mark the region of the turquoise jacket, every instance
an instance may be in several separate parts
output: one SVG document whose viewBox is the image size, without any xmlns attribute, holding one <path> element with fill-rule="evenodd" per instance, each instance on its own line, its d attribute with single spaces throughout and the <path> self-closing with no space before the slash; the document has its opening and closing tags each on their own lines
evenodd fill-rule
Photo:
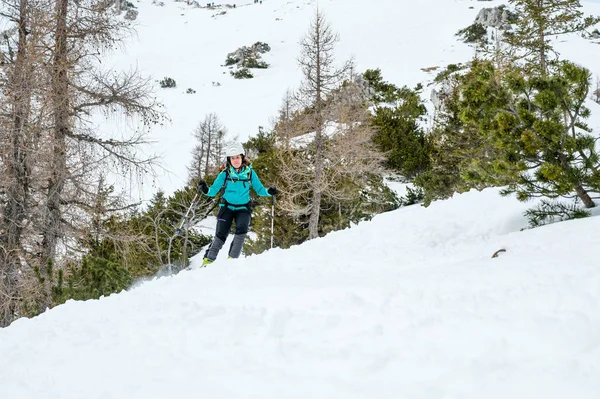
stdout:
<svg viewBox="0 0 600 399">
<path fill-rule="evenodd" d="M 250 186 L 260 196 L 270 196 L 250 164 L 250 166 L 243 166 L 238 173 L 232 166 L 229 166 L 229 179 L 227 179 L 227 170 L 221 171 L 209 189 L 206 195 L 212 197 L 216 196 L 220 191 L 222 187 L 226 184 L 222 198 L 226 201 L 229 208 L 233 210 L 247 209 L 246 205 L 250 202 Z M 224 204 L 219 205 L 224 207 Z"/>
</svg>

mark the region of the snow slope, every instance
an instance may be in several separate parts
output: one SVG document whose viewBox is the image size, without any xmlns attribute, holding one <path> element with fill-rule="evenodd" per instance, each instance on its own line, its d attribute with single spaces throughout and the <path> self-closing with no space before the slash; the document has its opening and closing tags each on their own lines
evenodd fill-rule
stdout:
<svg viewBox="0 0 600 399">
<path fill-rule="evenodd" d="M 4 398 L 81 399 L 201 397 L 216 398 L 489 398 L 561 398 L 597 399 L 600 395 L 600 275 L 598 217 L 556 224 L 533 230 L 518 231 L 526 224 L 521 215 L 527 204 L 499 196 L 495 188 L 459 195 L 426 208 L 412 206 L 378 216 L 372 221 L 287 250 L 272 250 L 265 254 L 237 260 L 219 259 L 207 269 L 196 269 L 143 284 L 134 290 L 95 301 L 69 302 L 30 320 L 22 319 L 0 331 L 0 382 Z M 501 247 L 507 250 L 495 259 L 490 256 Z"/>
<path fill-rule="evenodd" d="M 0 331 L 0 390 L 3 399 L 136 399 L 205 397 L 214 399 L 259 398 L 322 398 L 501 399 L 560 398 L 597 399 L 600 395 L 600 245 L 598 209 L 594 217 L 528 230 L 522 212 L 533 204 L 499 196 L 496 189 L 469 192 L 424 208 L 415 205 L 377 216 L 373 220 L 287 250 L 274 249 L 262 255 L 234 260 L 220 258 L 207 269 L 199 269 L 197 259 L 192 270 L 141 284 L 127 292 L 93 301 L 70 301 L 35 318 L 19 320 Z M 122 55 L 113 57 L 116 66 L 135 65 L 159 78 L 170 76 L 178 80 L 178 89 L 158 91 L 174 120 L 168 129 L 154 131 L 173 175 L 160 176 L 156 184 L 170 191 L 181 186 L 191 143 L 191 130 L 206 112 L 218 112 L 225 124 L 243 138 L 275 112 L 286 87 L 296 85 L 300 77 L 294 63 L 298 38 L 306 29 L 316 2 L 267 0 L 261 5 L 249 4 L 214 20 L 209 11 L 171 2 L 161 8 L 140 2 L 140 38 Z M 432 78 L 419 68 L 469 59 L 471 49 L 453 41 L 452 34 L 472 21 L 479 7 L 501 4 L 496 2 L 430 0 L 320 1 L 320 5 L 341 35 L 340 60 L 354 51 L 360 68 L 381 67 L 386 80 L 409 85 Z M 228 52 L 257 40 L 266 41 L 274 48 L 266 60 L 274 66 L 250 81 L 233 81 L 220 66 Z M 597 46 L 572 39 L 578 61 L 597 65 Z M 194 95 L 183 94 L 187 86 L 199 91 Z M 591 126 L 600 127 L 596 109 Z M 490 257 L 499 249 L 506 249 L 496 258 Z M 599 11 L 599 4 L 585 3 Z"/>
<path fill-rule="evenodd" d="M 224 7 L 236 1 L 215 1 L 216 9 L 199 8 L 183 2 L 164 1 L 164 6 L 153 5 L 150 0 L 133 0 L 139 12 L 137 35 L 128 42 L 124 51 L 112 55 L 105 65 L 125 70 L 138 68 L 144 75 L 154 76 L 157 96 L 164 104 L 172 122 L 151 132 L 156 143 L 146 151 L 161 155 L 163 168 L 155 180 L 131 191 L 134 198 L 148 200 L 159 187 L 169 194 L 184 186 L 194 144 L 192 131 L 207 114 L 215 112 L 232 136 L 238 136 L 242 142 L 258 132 L 258 126 L 270 127 L 272 117 L 276 115 L 287 89 L 298 87 L 302 77 L 296 61 L 299 55 L 299 41 L 307 31 L 317 5 L 340 36 L 336 54 L 340 63 L 353 55 L 359 72 L 371 68 L 381 68 L 384 79 L 395 84 L 413 86 L 420 82 L 428 84 L 441 68 L 449 64 L 468 61 L 474 54 L 474 49 L 456 39 L 455 32 L 471 24 L 482 7 L 491 7 L 506 3 L 502 1 L 446 0 L 320 0 L 265 0 L 260 5 L 247 0 L 237 3 L 236 9 Z M 255 79 L 237 80 L 230 76 L 228 68 L 223 67 L 227 54 L 244 45 L 251 45 L 257 41 L 267 42 L 273 49 L 263 57 L 271 66 L 266 70 L 254 70 Z M 598 44 L 571 37 L 560 51 L 574 60 L 581 62 L 599 76 Z M 160 89 L 157 82 L 167 76 L 177 80 L 177 89 Z M 600 4 L 584 1 L 586 12 L 600 14 Z M 110 128 L 119 121 L 112 120 L 100 122 L 99 129 Z M 188 87 L 196 90 L 196 94 L 185 94 Z M 429 98 L 428 88 L 423 97 Z M 121 120 L 118 128 L 125 128 Z M 440 69 L 426 71 L 434 66 Z"/>
</svg>

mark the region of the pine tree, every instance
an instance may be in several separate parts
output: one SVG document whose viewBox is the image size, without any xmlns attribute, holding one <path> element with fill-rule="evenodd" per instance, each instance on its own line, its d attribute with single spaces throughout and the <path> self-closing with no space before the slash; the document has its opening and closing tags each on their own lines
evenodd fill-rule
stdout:
<svg viewBox="0 0 600 399">
<path fill-rule="evenodd" d="M 385 99 L 387 103 L 380 105 L 376 102 L 374 118 L 370 121 L 377 131 L 373 139 L 378 148 L 386 154 L 385 166 L 398 172 L 408 178 L 413 178 L 427 169 L 429 161 L 429 147 L 424 130 L 421 125 L 421 120 L 427 111 L 420 98 L 420 86 L 413 90 L 406 87 L 399 89 L 392 85 L 377 82 L 375 88 L 375 98 Z"/>
<path fill-rule="evenodd" d="M 590 130 L 584 121 L 591 113 L 584 105 L 590 88 L 590 71 L 566 61 L 562 61 L 556 64 L 556 69 L 543 76 L 527 76 L 518 67 L 500 74 L 490 62 L 479 62 L 474 64 L 461 90 L 460 115 L 464 122 L 477 128 L 480 135 L 488 138 L 500 155 L 493 163 L 495 172 L 507 176 L 512 176 L 511 182 L 505 192 L 517 192 L 519 199 L 524 200 L 538 196 L 556 197 L 569 196 L 574 192 L 587 208 L 596 206 L 587 191 L 600 191 L 600 158 L 595 147 L 596 140 L 589 134 Z"/>
<path fill-rule="evenodd" d="M 448 198 L 455 192 L 463 192 L 472 188 L 481 189 L 491 186 L 500 186 L 505 185 L 514 180 L 514 175 L 507 174 L 504 170 L 497 170 L 496 165 L 502 154 L 501 150 L 497 149 L 494 144 L 494 139 L 474 125 L 465 122 L 461 116 L 463 112 L 462 101 L 464 88 L 472 79 L 476 79 L 478 74 L 472 73 L 472 69 L 477 69 L 481 61 L 474 60 L 466 72 L 462 66 L 450 65 L 435 78 L 442 88 L 438 94 L 441 104 L 436 114 L 433 127 L 427 137 L 429 148 L 429 165 L 426 171 L 418 175 L 414 180 L 415 184 L 422 188 L 425 195 L 424 202 L 427 206 L 432 200 Z M 481 91 L 478 98 L 486 98 L 490 93 Z M 494 107 L 495 103 L 489 102 L 490 108 Z"/>
<path fill-rule="evenodd" d="M 553 37 L 570 33 L 583 32 L 600 21 L 599 17 L 584 17 L 579 0 L 509 0 L 509 4 L 516 8 L 517 17 L 515 22 L 516 28 L 514 32 L 506 37 L 507 43 L 524 51 L 519 56 L 526 59 L 531 69 L 545 75 L 548 71 L 550 60 L 550 56 L 554 51 L 550 41 Z"/>
</svg>

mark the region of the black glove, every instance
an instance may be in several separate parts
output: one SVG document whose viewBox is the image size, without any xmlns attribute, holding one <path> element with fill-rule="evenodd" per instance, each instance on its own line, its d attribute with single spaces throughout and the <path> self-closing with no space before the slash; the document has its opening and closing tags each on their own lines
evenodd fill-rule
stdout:
<svg viewBox="0 0 600 399">
<path fill-rule="evenodd" d="M 267 193 L 271 195 L 272 196 L 276 195 L 278 192 L 277 188 L 274 186 L 267 188 Z"/>
<path fill-rule="evenodd" d="M 205 181 L 203 180 L 201 180 L 199 181 L 198 190 L 203 192 L 205 194 L 209 193 L 208 192 L 208 187 Z"/>
</svg>

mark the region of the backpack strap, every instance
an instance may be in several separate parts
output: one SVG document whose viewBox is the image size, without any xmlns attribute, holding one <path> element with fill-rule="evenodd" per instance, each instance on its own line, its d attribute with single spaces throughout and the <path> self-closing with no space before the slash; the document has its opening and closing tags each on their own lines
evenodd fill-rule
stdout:
<svg viewBox="0 0 600 399">
<path fill-rule="evenodd" d="M 226 166 L 225 172 L 226 174 L 225 178 L 224 183 L 220 191 L 221 197 L 224 194 L 228 181 L 232 179 L 230 179 L 229 170 L 229 166 Z"/>
<path fill-rule="evenodd" d="M 240 181 L 244 183 L 251 182 L 252 175 L 253 169 L 251 165 L 246 166 L 250 169 L 248 173 L 248 177 L 244 179 L 235 179 L 235 180 L 230 177 L 229 166 L 227 165 L 225 170 L 224 170 L 226 174 L 225 181 L 220 191 L 221 197 L 220 202 L 221 206 L 228 206 L 230 205 L 236 207 L 246 207 L 250 213 L 252 212 L 256 205 L 255 201 L 251 199 L 248 203 L 244 204 L 232 204 L 225 200 L 225 198 L 223 197 L 228 181 Z"/>
</svg>

